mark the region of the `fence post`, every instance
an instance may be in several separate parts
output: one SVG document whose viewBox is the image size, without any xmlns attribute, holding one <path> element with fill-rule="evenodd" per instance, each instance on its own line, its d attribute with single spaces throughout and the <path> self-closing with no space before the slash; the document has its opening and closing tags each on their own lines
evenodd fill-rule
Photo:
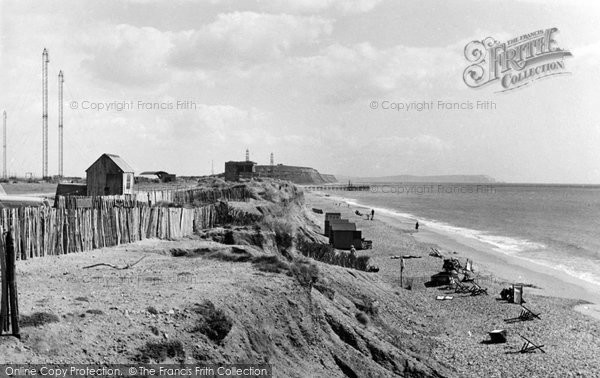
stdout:
<svg viewBox="0 0 600 378">
<path fill-rule="evenodd" d="M 8 296 L 8 283 L 6 277 L 6 247 L 3 238 L 3 230 L 0 228 L 0 295 L 0 335 L 1 335 L 9 330 L 9 326 L 8 305 L 9 301 Z"/>
<path fill-rule="evenodd" d="M 11 232 L 7 232 L 5 245 L 6 247 L 6 279 L 8 283 L 8 287 L 10 314 L 10 319 L 12 335 L 20 339 L 19 321 L 18 298 L 15 270 L 15 263 L 16 259 L 13 240 Z"/>
</svg>

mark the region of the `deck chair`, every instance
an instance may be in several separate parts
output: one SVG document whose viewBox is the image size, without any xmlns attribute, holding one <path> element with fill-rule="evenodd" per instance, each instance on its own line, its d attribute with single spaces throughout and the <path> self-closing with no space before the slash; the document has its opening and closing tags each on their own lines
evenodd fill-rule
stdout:
<svg viewBox="0 0 600 378">
<path fill-rule="evenodd" d="M 503 320 L 507 323 L 512 323 L 522 321 L 530 321 L 536 319 L 534 318 L 541 319 L 540 316 L 539 318 L 540 313 L 537 314 L 533 312 L 524 306 L 523 305 L 520 313 L 519 316 L 514 318 L 505 319 Z"/>
<path fill-rule="evenodd" d="M 532 311 L 526 307 L 522 305 L 521 306 L 526 313 L 526 316 L 532 320 L 535 318 L 542 320 L 541 319 L 539 315 L 542 313 L 537 313 L 537 314 Z"/>
<path fill-rule="evenodd" d="M 483 294 L 488 295 L 487 288 L 484 288 L 478 285 L 477 283 L 473 282 L 473 285 L 471 289 L 471 295 L 474 296 L 480 295 Z"/>
<path fill-rule="evenodd" d="M 430 247 L 431 251 L 429 255 L 434 257 L 443 258 L 443 255 L 436 249 L 432 247 Z"/>
<path fill-rule="evenodd" d="M 450 281 L 450 285 L 453 286 L 456 293 L 467 293 L 471 292 L 471 288 L 466 285 L 465 285 L 458 280 L 451 276 Z"/>
<path fill-rule="evenodd" d="M 521 335 L 519 335 L 521 338 L 525 340 L 525 342 L 522 346 L 520 350 L 520 353 L 532 353 L 537 351 L 538 349 L 544 353 L 547 353 L 542 349 L 545 345 L 537 345 Z"/>
</svg>

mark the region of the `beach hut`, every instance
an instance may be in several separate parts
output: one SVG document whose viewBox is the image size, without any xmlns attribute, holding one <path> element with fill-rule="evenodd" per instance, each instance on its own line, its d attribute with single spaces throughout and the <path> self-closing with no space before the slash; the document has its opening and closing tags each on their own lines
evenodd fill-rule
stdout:
<svg viewBox="0 0 600 378">
<path fill-rule="evenodd" d="M 329 223 L 330 220 L 339 219 L 341 218 L 341 213 L 337 212 L 336 213 L 332 212 L 326 212 L 325 215 L 324 230 L 324 234 L 328 237 Z"/>
<path fill-rule="evenodd" d="M 350 223 L 351 222 L 347 219 L 332 219 L 327 222 L 326 227 L 324 235 L 328 237 L 331 237 L 332 227 L 333 224 L 348 223 Z"/>
<path fill-rule="evenodd" d="M 362 234 L 360 230 L 356 230 L 356 225 L 353 223 L 335 223 L 331 225 L 331 235 L 329 240 L 333 247 L 337 249 L 349 249 L 353 246 L 357 249 L 361 249 L 362 243 Z"/>
<path fill-rule="evenodd" d="M 104 153 L 86 170 L 87 180 L 87 196 L 115 195 L 132 194 L 134 182 L 134 171 L 119 155 Z"/>
</svg>

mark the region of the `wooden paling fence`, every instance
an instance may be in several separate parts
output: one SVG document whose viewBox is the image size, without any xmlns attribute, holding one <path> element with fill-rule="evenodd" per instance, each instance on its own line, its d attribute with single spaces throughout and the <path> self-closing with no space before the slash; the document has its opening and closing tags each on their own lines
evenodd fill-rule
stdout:
<svg viewBox="0 0 600 378">
<path fill-rule="evenodd" d="M 222 189 L 191 189 L 178 191 L 174 192 L 172 202 L 179 204 L 205 204 L 214 203 L 220 200 L 231 201 L 246 201 L 251 197 L 247 187 L 243 185 Z"/>
<path fill-rule="evenodd" d="M 161 203 L 171 203 L 177 205 L 192 205 L 196 206 L 215 203 L 220 200 L 229 201 L 247 201 L 251 196 L 248 190 L 244 185 L 221 189 L 207 189 L 197 188 L 181 190 L 168 190 L 140 191 L 130 195 L 98 196 L 56 196 L 54 207 L 60 209 L 65 208 L 69 209 L 84 208 L 99 208 L 108 209 L 114 207 L 135 207 L 153 205 Z"/>
<path fill-rule="evenodd" d="M 10 232 L 4 233 L 4 229 L 0 227 L 0 320 L 0 335 L 10 334 L 19 338 L 19 320 L 18 299 L 15 268 L 15 261 L 16 259 L 12 236 Z"/>
<path fill-rule="evenodd" d="M 87 208 L 97 208 L 108 209 L 114 207 L 130 207 L 147 206 L 149 201 L 139 201 L 134 195 L 115 195 L 111 196 L 55 196 L 54 208 L 66 209 Z"/>
<path fill-rule="evenodd" d="M 16 258 L 22 260 L 49 255 L 58 255 L 89 250 L 134 242 L 147 238 L 176 239 L 191 235 L 198 230 L 214 227 L 218 222 L 219 215 L 214 205 L 192 208 L 175 208 L 142 206 L 136 207 L 90 208 L 79 209 L 35 208 L 1 209 L 0 214 L 0 228 L 12 231 Z"/>
<path fill-rule="evenodd" d="M 240 185 L 229 188 L 215 188 L 211 189 L 197 188 L 178 190 L 166 190 L 144 191 L 137 192 L 134 196 L 137 201 L 155 204 L 161 202 L 167 202 L 179 205 L 194 204 L 205 204 L 214 203 L 220 200 L 233 201 L 246 201 L 250 198 L 250 194 L 245 185 Z"/>
</svg>

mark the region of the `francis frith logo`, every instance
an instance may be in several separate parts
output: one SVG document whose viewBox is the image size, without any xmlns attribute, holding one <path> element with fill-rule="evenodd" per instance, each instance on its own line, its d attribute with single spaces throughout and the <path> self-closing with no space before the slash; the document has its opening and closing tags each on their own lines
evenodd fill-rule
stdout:
<svg viewBox="0 0 600 378">
<path fill-rule="evenodd" d="M 573 55 L 567 50 L 561 49 L 555 39 L 558 28 L 549 28 L 522 35 L 502 43 L 491 37 L 486 38 L 480 41 L 473 41 L 467 44 L 464 51 L 465 58 L 471 63 L 464 71 L 463 78 L 466 85 L 473 88 L 477 88 L 498 81 L 501 87 L 498 92 L 508 91 L 525 86 L 539 79 L 550 76 L 567 74 L 564 59 Z"/>
</svg>

